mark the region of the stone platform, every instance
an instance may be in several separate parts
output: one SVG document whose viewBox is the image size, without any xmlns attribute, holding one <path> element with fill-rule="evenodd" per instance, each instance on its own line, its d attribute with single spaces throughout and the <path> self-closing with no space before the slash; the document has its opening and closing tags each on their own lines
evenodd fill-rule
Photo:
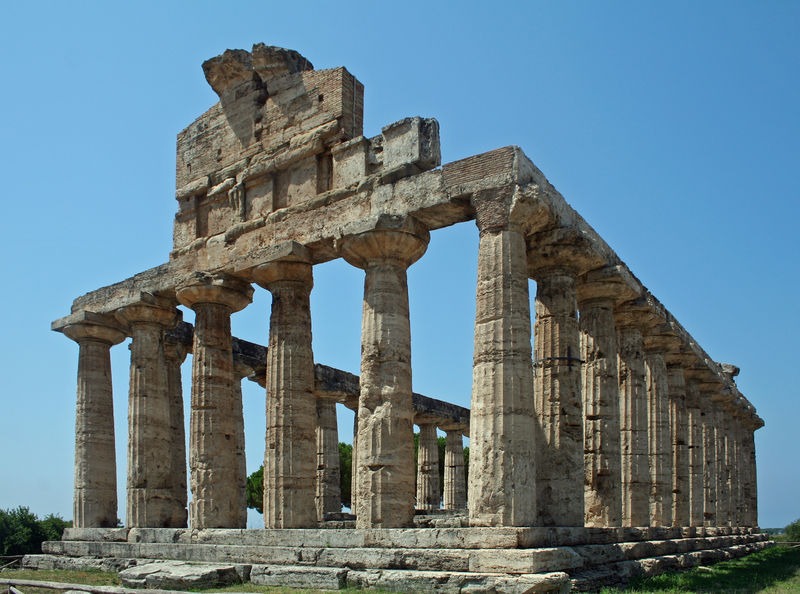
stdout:
<svg viewBox="0 0 800 594">
<path fill-rule="evenodd" d="M 637 574 L 653 574 L 748 554 L 768 546 L 767 536 L 749 528 L 453 528 L 365 529 L 294 529 L 272 530 L 217 529 L 210 530 L 126 528 L 106 529 L 67 529 L 63 540 L 43 543 L 44 555 L 28 555 L 22 564 L 30 568 L 94 568 L 119 571 L 159 560 L 174 560 L 200 564 L 227 564 L 243 579 L 259 584 L 330 589 L 375 587 L 393 591 L 480 592 L 537 592 L 590 590 L 602 584 L 622 582 Z"/>
</svg>

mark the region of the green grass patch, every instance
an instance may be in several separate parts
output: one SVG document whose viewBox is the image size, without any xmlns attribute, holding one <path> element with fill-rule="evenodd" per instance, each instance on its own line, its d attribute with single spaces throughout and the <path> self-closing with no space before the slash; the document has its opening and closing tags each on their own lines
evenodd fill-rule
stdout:
<svg viewBox="0 0 800 594">
<path fill-rule="evenodd" d="M 800 549 L 781 546 L 775 546 L 735 560 L 723 561 L 707 567 L 701 566 L 682 572 L 671 572 L 648 578 L 634 578 L 625 589 L 605 588 L 600 592 L 607 594 L 622 592 L 714 592 L 737 593 L 767 593 L 771 594 L 795 592 L 800 592 Z"/>
<path fill-rule="evenodd" d="M 16 569 L 0 571 L 0 577 L 6 579 L 14 579 L 44 581 L 75 583 L 94 585 L 120 585 L 120 581 L 117 573 L 88 570 L 79 571 L 75 570 L 47 570 Z"/>
</svg>

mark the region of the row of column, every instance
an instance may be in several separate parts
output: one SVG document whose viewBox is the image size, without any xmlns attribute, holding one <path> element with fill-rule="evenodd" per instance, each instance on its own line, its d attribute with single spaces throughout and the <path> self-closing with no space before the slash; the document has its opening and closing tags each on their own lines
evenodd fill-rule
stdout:
<svg viewBox="0 0 800 594">
<path fill-rule="evenodd" d="M 640 310 L 618 307 L 617 286 L 604 280 L 578 282 L 574 251 L 538 247 L 537 239 L 503 215 L 495 196 L 474 199 L 480 233 L 471 414 L 470 522 L 474 525 L 609 526 L 755 524 L 755 473 L 752 427 L 728 411 L 716 385 L 668 358 L 669 341 L 657 334 Z M 164 344 L 164 330 L 177 322 L 175 306 L 152 297 L 118 312 L 116 323 L 77 323 L 64 331 L 81 344 L 76 431 L 76 526 L 113 525 L 116 519 L 113 461 L 113 426 L 108 349 L 127 335 L 132 337 L 129 424 L 128 515 L 130 525 L 169 526 L 186 524 L 177 460 L 182 454 L 182 409 L 178 402 L 180 353 Z M 417 494 L 413 472 L 413 417 L 407 268 L 424 253 L 430 235 L 415 219 L 384 217 L 375 230 L 347 238 L 340 246 L 343 258 L 365 271 L 360 391 L 354 436 L 354 508 L 359 528 L 411 526 L 416 502 L 423 508 L 434 505 L 431 447 L 436 428 L 422 427 Z M 316 428 L 332 422 L 315 397 L 309 297 L 313 285 L 311 261 L 298 257 L 256 267 L 251 280 L 272 292 L 266 384 L 267 397 L 264 484 L 265 525 L 270 528 L 310 527 L 335 498 L 319 486 L 320 456 L 333 456 L 330 434 Z M 233 364 L 230 316 L 251 302 L 252 285 L 231 276 L 198 273 L 175 293 L 179 302 L 195 311 L 189 459 L 192 494 L 188 520 L 195 528 L 243 526 L 245 488 L 243 426 L 237 372 Z M 537 281 L 535 332 L 532 353 L 528 278 Z M 462 496 L 453 480 L 453 501 Z"/>
<path fill-rule="evenodd" d="M 587 266 L 576 245 L 581 239 L 551 233 L 529 234 L 524 226 L 498 215 L 497 196 L 474 199 L 480 236 L 471 425 L 469 508 L 471 525 L 618 526 L 756 525 L 755 460 L 752 445 L 754 425 L 722 393 L 722 387 L 679 358 L 677 339 L 657 329 L 646 303 L 626 302 L 621 286 L 606 270 L 579 278 L 579 268 Z M 537 282 L 532 369 L 528 278 Z"/>
</svg>

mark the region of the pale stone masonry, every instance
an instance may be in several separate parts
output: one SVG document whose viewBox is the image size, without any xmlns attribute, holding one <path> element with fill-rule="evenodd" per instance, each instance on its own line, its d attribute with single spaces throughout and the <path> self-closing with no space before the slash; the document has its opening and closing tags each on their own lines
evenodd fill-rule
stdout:
<svg viewBox="0 0 800 594">
<path fill-rule="evenodd" d="M 105 558 L 129 554 L 181 559 L 270 563 L 252 567 L 256 580 L 339 588 L 349 584 L 411 590 L 508 589 L 590 587 L 597 579 L 700 561 L 709 550 L 716 559 L 763 547 L 758 530 L 754 432 L 764 424 L 734 382 L 739 368 L 714 361 L 517 147 L 510 146 L 442 165 L 437 120 L 415 116 L 387 125 L 373 138 L 363 136 L 363 85 L 343 67 L 317 70 L 298 52 L 257 44 L 251 51 L 229 50 L 203 64 L 203 72 L 220 100 L 178 135 L 173 248 L 166 263 L 75 299 L 69 314 L 51 325 L 79 344 L 75 445 L 74 530 L 57 553 Z M 408 269 L 424 255 L 433 232 L 473 220 L 479 231 L 471 404 L 469 410 L 413 393 Z M 364 271 L 360 377 L 314 362 L 310 300 L 315 265 L 340 258 Z M 246 377 L 262 385 L 266 412 L 266 435 L 246 436 L 249 443 L 264 441 L 264 532 L 246 531 L 246 470 L 241 381 Z M 110 348 L 130 337 L 126 541 L 116 539 L 117 495 Z M 231 316 L 251 303 L 255 286 L 273 295 L 266 348 L 231 336 Z M 351 514 L 342 514 L 336 404 L 354 411 Z M 188 456 L 180 365 L 190 352 L 192 365 Z M 439 484 L 438 430 L 446 433 L 443 484 Z M 195 327 L 180 322 L 179 304 L 195 311 Z M 420 427 L 418 466 L 414 474 L 413 424 Z M 463 436 L 470 437 L 469 476 L 465 479 Z M 530 310 L 529 282 L 536 282 L 534 312 Z M 312 541 L 321 547 L 313 554 L 300 550 Z M 187 463 L 192 500 L 187 511 Z"/>
</svg>

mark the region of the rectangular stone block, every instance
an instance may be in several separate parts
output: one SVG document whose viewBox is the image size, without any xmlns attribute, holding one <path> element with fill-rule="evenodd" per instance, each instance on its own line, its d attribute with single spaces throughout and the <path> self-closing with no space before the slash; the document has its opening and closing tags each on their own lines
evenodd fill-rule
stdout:
<svg viewBox="0 0 800 594">
<path fill-rule="evenodd" d="M 438 121 L 414 117 L 404 119 L 386 126 L 382 129 L 383 141 L 383 167 L 384 177 L 389 176 L 392 181 L 406 175 L 417 173 L 438 167 L 441 163 Z"/>
<path fill-rule="evenodd" d="M 335 146 L 332 151 L 332 189 L 346 188 L 357 185 L 367 174 L 370 142 L 361 136 L 350 141 Z"/>
<path fill-rule="evenodd" d="M 284 566 L 254 565 L 251 570 L 250 577 L 250 582 L 257 585 L 294 588 L 332 590 L 338 590 L 346 587 L 348 570 L 336 568 L 310 567 L 300 566 Z"/>
</svg>

